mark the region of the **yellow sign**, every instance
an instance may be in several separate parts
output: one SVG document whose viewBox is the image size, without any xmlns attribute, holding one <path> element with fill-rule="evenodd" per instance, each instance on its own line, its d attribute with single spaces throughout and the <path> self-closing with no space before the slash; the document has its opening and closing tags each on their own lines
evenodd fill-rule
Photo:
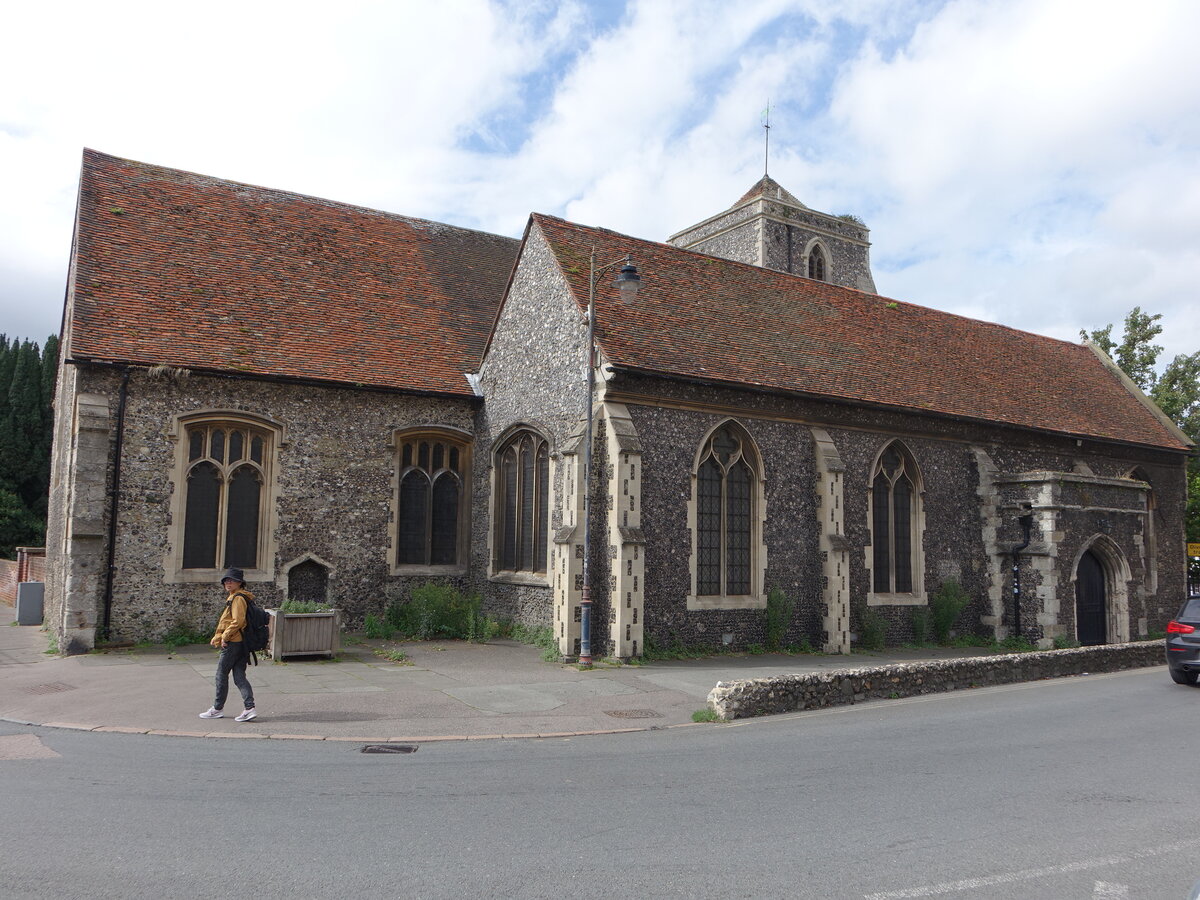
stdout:
<svg viewBox="0 0 1200 900">
<path fill-rule="evenodd" d="M 1187 545 L 1187 555 L 1190 557 L 1200 557 L 1200 543 L 1189 543 Z"/>
</svg>

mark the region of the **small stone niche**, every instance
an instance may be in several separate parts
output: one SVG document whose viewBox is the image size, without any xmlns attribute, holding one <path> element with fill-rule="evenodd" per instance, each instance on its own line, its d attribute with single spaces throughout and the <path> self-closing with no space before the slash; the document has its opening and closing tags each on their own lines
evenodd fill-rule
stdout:
<svg viewBox="0 0 1200 900">
<path fill-rule="evenodd" d="M 288 599 L 300 602 L 310 602 L 319 605 L 326 605 L 328 592 L 329 568 L 310 558 L 292 567 L 288 573 Z"/>
</svg>

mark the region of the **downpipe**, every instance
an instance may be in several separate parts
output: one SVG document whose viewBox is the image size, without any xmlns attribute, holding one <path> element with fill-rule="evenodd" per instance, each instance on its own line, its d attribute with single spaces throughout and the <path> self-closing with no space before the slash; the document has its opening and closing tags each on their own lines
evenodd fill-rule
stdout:
<svg viewBox="0 0 1200 900">
<path fill-rule="evenodd" d="M 1023 542 L 1012 549 L 1013 562 L 1012 569 L 1014 604 L 1014 614 L 1013 619 L 1015 636 L 1019 639 L 1022 635 L 1021 616 L 1021 592 L 1019 568 L 1019 558 L 1020 552 L 1026 549 L 1031 541 L 1032 513 L 1026 513 L 1017 518 L 1023 532 Z"/>
<path fill-rule="evenodd" d="M 105 571 L 105 581 L 101 635 L 105 641 L 109 641 L 115 567 L 115 548 L 121 479 L 121 464 L 123 453 L 124 423 L 127 401 L 130 370 L 126 366 L 122 371 L 122 378 L 119 390 L 115 439 L 113 453 L 113 470 L 107 534 L 107 557 Z"/>
</svg>

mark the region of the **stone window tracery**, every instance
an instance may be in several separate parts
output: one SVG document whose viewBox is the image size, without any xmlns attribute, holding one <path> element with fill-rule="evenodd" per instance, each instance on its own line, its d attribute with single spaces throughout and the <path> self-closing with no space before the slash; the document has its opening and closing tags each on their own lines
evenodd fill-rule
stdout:
<svg viewBox="0 0 1200 900">
<path fill-rule="evenodd" d="M 398 463 L 395 540 L 395 566 L 465 566 L 467 548 L 467 513 L 470 446 L 465 438 L 436 431 L 423 431 L 399 435 L 397 439 Z"/>
<path fill-rule="evenodd" d="M 267 568 L 266 539 L 271 511 L 267 488 L 277 438 L 273 429 L 235 420 L 212 418 L 190 421 L 184 427 L 185 458 L 182 474 L 182 507 L 177 538 L 179 549 L 178 566 L 186 576 L 202 580 L 209 573 L 229 567 L 261 571 Z"/>
<path fill-rule="evenodd" d="M 743 597 L 755 594 L 755 559 L 757 511 L 759 481 L 757 456 L 749 436 L 732 422 L 714 430 L 705 443 L 695 473 L 695 589 L 697 597 Z"/>
<path fill-rule="evenodd" d="M 872 587 L 874 594 L 917 594 L 920 589 L 918 584 L 920 540 L 919 518 L 920 476 L 914 458 L 900 442 L 892 442 L 881 453 L 873 470 L 871 484 Z"/>
<path fill-rule="evenodd" d="M 499 572 L 545 573 L 548 544 L 549 446 L 545 438 L 531 431 L 520 431 L 507 440 L 495 454 L 496 492 L 494 536 L 494 569 Z"/>
<path fill-rule="evenodd" d="M 819 244 L 811 249 L 813 250 L 809 253 L 809 277 L 813 278 L 817 281 L 826 281 L 826 258 L 824 258 L 824 252 Z"/>
</svg>

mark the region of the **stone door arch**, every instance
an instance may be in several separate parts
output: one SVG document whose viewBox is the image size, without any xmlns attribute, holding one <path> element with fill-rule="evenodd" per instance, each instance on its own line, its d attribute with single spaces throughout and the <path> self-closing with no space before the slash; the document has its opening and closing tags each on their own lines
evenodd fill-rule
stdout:
<svg viewBox="0 0 1200 900">
<path fill-rule="evenodd" d="M 1083 646 L 1130 641 L 1129 596 L 1130 570 L 1124 554 L 1111 538 L 1101 534 L 1093 537 L 1076 557 L 1072 576 L 1075 592 L 1075 630 L 1077 639 Z"/>
<path fill-rule="evenodd" d="M 1075 581 L 1075 607 L 1077 641 L 1086 646 L 1107 643 L 1107 600 L 1106 581 L 1103 566 L 1094 553 L 1085 550 L 1078 563 Z"/>
</svg>

